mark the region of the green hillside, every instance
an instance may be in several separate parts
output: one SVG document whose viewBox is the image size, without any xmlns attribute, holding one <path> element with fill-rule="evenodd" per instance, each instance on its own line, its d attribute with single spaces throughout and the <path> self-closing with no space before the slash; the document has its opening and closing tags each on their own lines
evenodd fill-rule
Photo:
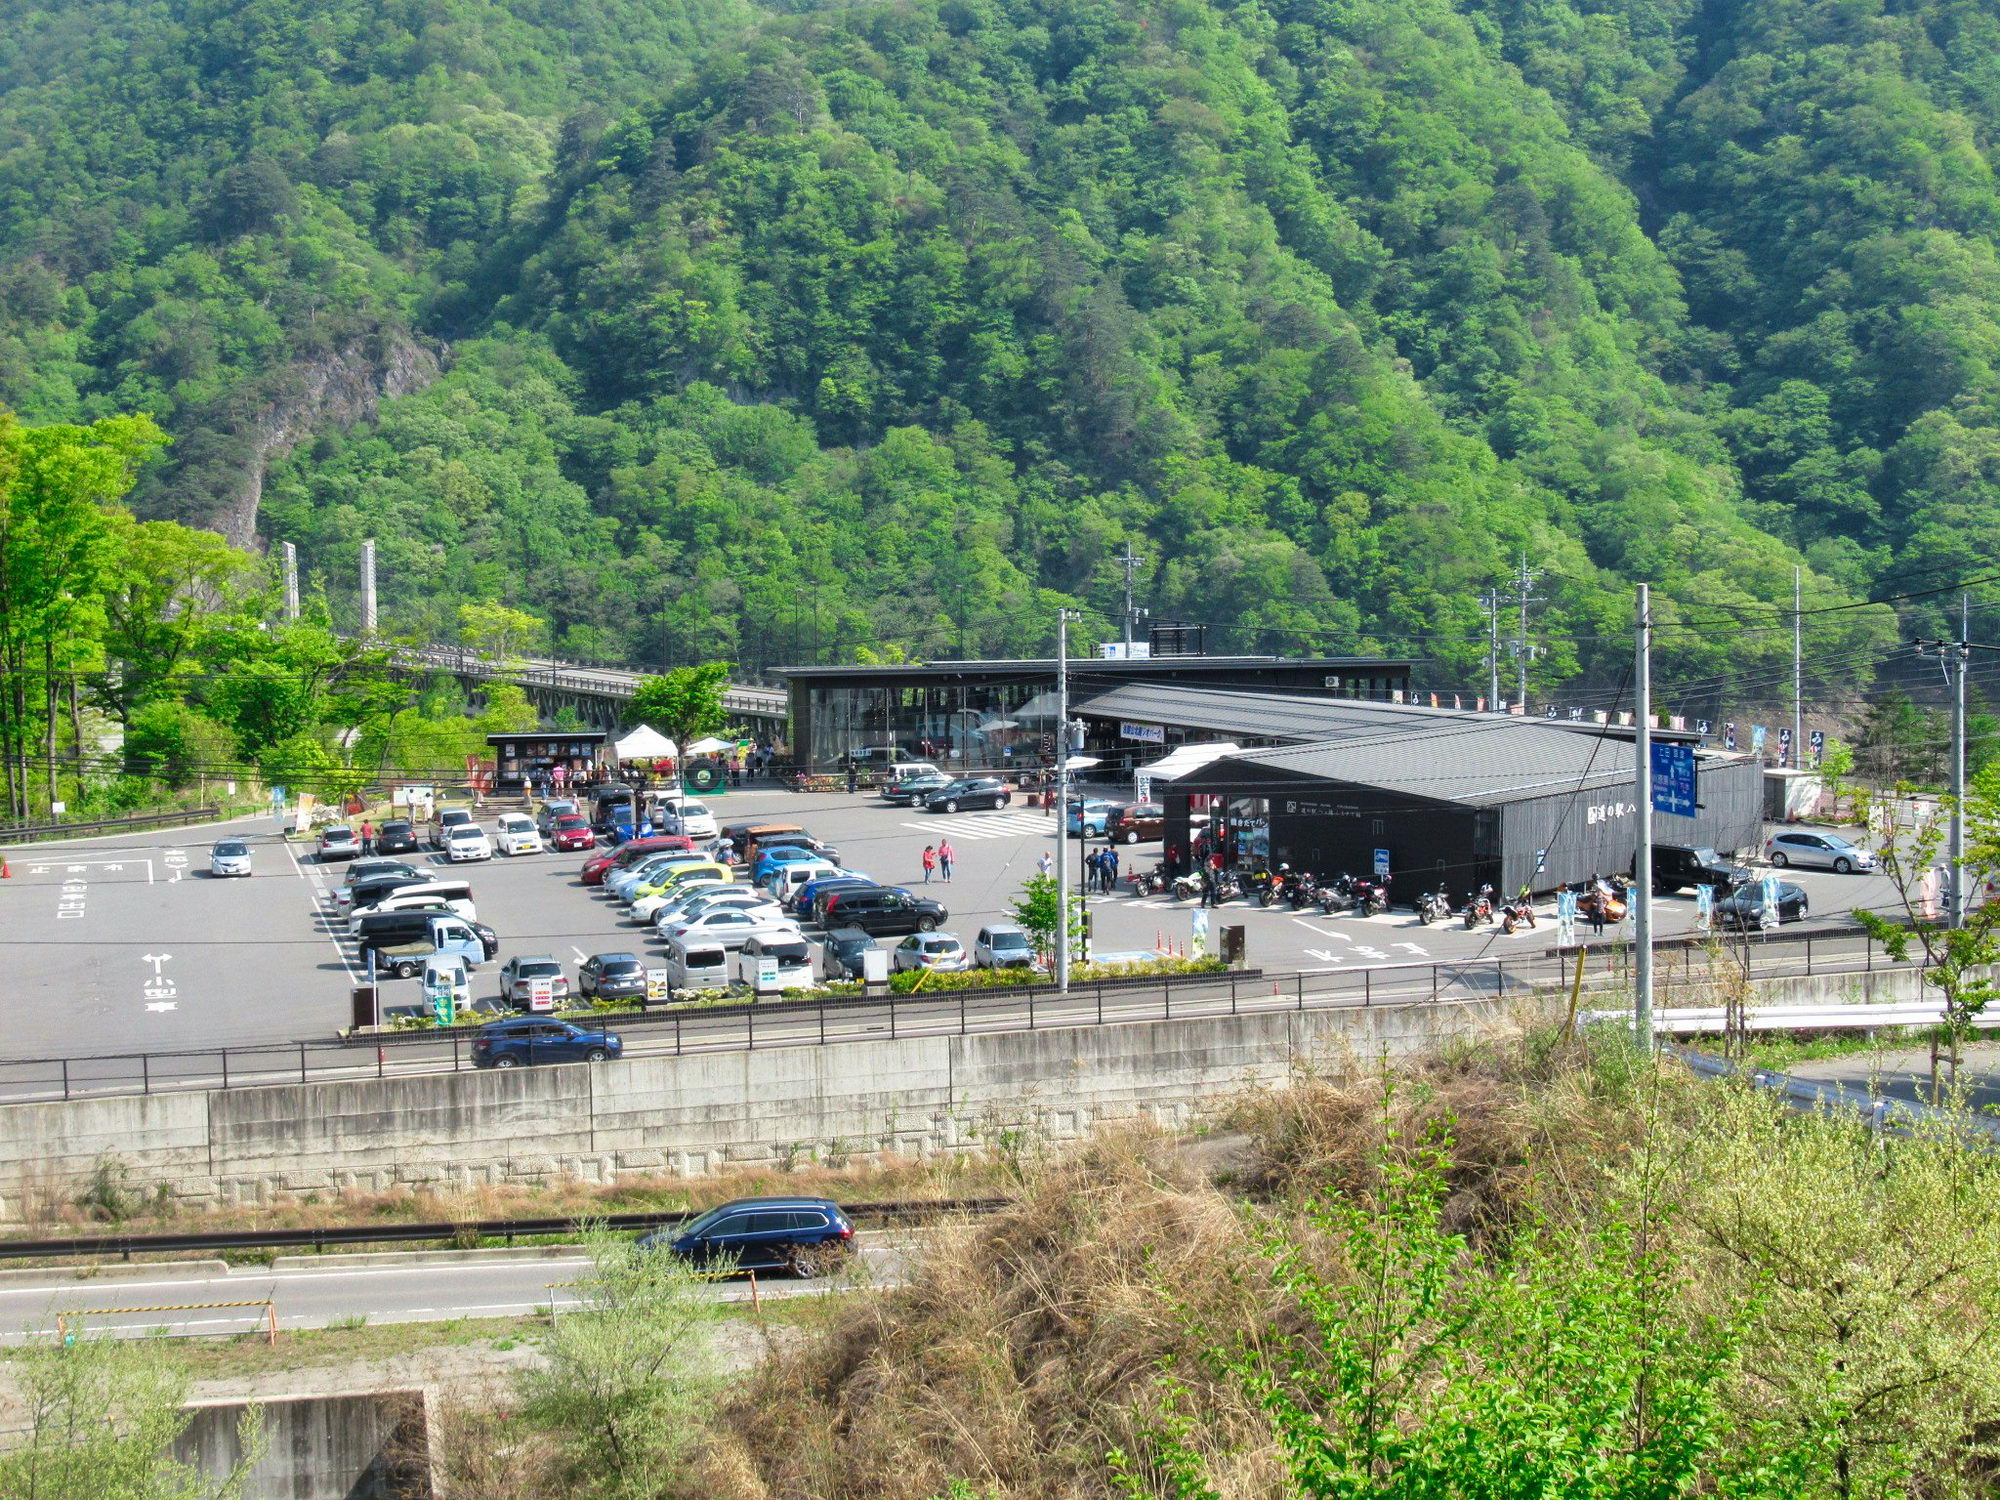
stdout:
<svg viewBox="0 0 2000 1500">
<path fill-rule="evenodd" d="M 1691 703 L 1788 685 L 1792 568 L 1803 563 L 1809 609 L 1911 594 L 1991 572 L 2000 553 L 2000 203 L 1991 166 L 2000 99 L 2000 6 L 1989 0 L 1698 8 L 1681 0 L 1150 0 L 923 0 L 761 10 L 732 0 L 121 5 L 0 3 L 0 398 L 34 422 L 150 410 L 177 439 L 136 497 L 142 511 L 292 541 L 341 605 L 361 538 L 379 538 L 388 624 L 449 639 L 460 601 L 499 598 L 548 619 L 557 651 L 641 662 L 1046 650 L 1058 599 L 1080 600 L 1110 634 L 1129 543 L 1153 615 L 1212 622 L 1215 648 L 1423 651 L 1446 685 L 1479 681 L 1487 626 L 1478 596 L 1523 558 L 1543 570 L 1537 685 L 1606 693 L 1620 681 L 1632 580 L 1659 587 L 1665 678 Z M 1864 687 L 1895 615 L 1859 607 L 1808 620 L 1816 696 Z M 1906 627 L 1935 625 L 1936 602 L 1903 603 Z"/>
</svg>

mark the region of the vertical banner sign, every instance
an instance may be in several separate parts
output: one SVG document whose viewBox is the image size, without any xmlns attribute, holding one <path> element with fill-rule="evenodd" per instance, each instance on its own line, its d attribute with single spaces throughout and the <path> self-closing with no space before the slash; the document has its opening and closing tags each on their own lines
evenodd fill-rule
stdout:
<svg viewBox="0 0 2000 1500">
<path fill-rule="evenodd" d="M 1825 732 L 1820 730 L 1809 731 L 1809 741 L 1812 767 L 1817 768 L 1821 765 L 1825 748 Z"/>
<path fill-rule="evenodd" d="M 1692 746 L 1667 742 L 1656 742 L 1651 745 L 1652 799 L 1654 809 L 1662 813 L 1689 818 L 1696 816 L 1696 782 L 1695 759 Z"/>
<path fill-rule="evenodd" d="M 1210 911 L 1205 908 L 1196 908 L 1191 915 L 1190 957 L 1201 958 L 1207 957 L 1210 933 Z"/>
<path fill-rule="evenodd" d="M 1780 765 L 1790 767 L 1792 763 L 1793 742 L 1793 735 L 1790 727 L 1782 727 L 1779 733 L 1779 743 Z"/>
<path fill-rule="evenodd" d="M 1558 947 L 1574 946 L 1576 939 L 1576 923 L 1578 912 L 1578 897 L 1574 891 L 1566 888 L 1558 893 L 1556 910 Z"/>
<path fill-rule="evenodd" d="M 1736 751 L 1738 746 L 1737 733 L 1737 724 L 1733 721 L 1727 721 L 1724 727 L 1724 747 L 1726 751 L 1732 752 Z"/>
<path fill-rule="evenodd" d="M 1696 722 L 1696 733 L 1705 740 L 1711 735 L 1711 721 L 1699 718 Z"/>
<path fill-rule="evenodd" d="M 1760 881 L 1760 899 L 1759 926 L 1766 931 L 1774 930 L 1780 925 L 1779 902 L 1779 879 L 1774 875 L 1767 875 Z"/>
<path fill-rule="evenodd" d="M 1767 736 L 1767 730 L 1765 726 L 1755 725 L 1751 727 L 1751 751 L 1753 755 L 1761 756 L 1764 752 Z"/>
<path fill-rule="evenodd" d="M 1695 898 L 1694 931 L 1706 933 L 1711 930 L 1714 898 L 1714 889 L 1705 883 L 1696 887 Z"/>
</svg>

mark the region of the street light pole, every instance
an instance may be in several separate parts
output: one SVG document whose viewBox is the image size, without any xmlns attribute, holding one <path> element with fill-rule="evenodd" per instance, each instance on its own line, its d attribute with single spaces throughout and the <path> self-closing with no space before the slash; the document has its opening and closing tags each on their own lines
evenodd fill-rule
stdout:
<svg viewBox="0 0 2000 1500">
<path fill-rule="evenodd" d="M 1651 628 L 1649 586 L 1642 583 L 1637 586 L 1635 620 L 1635 778 L 1637 833 L 1632 894 L 1634 923 L 1635 1033 L 1637 1042 L 1649 1056 L 1654 1048 L 1653 1002 L 1653 960 L 1651 910 L 1653 868 L 1650 655 Z"/>
<path fill-rule="evenodd" d="M 1057 658 L 1057 702 L 1054 770 L 1057 784 L 1057 847 L 1055 863 L 1057 877 L 1058 919 L 1056 933 L 1057 986 L 1060 993 L 1068 993 L 1070 985 L 1070 942 L 1069 875 L 1066 860 L 1066 832 L 1068 805 L 1068 717 L 1067 627 L 1075 612 L 1065 608 L 1058 611 Z"/>
</svg>

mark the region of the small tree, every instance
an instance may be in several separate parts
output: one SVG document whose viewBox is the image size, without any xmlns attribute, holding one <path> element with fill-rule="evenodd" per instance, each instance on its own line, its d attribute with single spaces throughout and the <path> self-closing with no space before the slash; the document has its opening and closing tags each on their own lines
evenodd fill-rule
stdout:
<svg viewBox="0 0 2000 1500">
<path fill-rule="evenodd" d="M 1053 961 L 1060 919 L 1060 909 L 1057 879 L 1052 875 L 1035 874 L 1026 880 L 1022 894 L 1013 907 L 1013 916 L 1030 938 L 1040 963 L 1047 965 Z M 1073 959 L 1081 953 L 1085 927 L 1083 898 L 1078 894 L 1071 894 L 1070 949 Z"/>
<path fill-rule="evenodd" d="M 676 668 L 663 675 L 642 677 L 625 713 L 628 725 L 649 724 L 669 736 L 684 750 L 689 741 L 716 734 L 729 723 L 722 699 L 734 664 L 722 662 L 710 662 L 695 666 Z"/>
<path fill-rule="evenodd" d="M 649 1496 L 660 1494 L 701 1432 L 698 1419 L 718 1384 L 716 1332 L 728 1309 L 713 1296 L 705 1276 L 674 1255 L 641 1249 L 635 1240 L 599 1229 L 585 1236 L 593 1267 L 573 1284 L 585 1309 L 560 1315 L 545 1345 L 546 1364 L 522 1375 L 523 1416 L 554 1435 L 577 1495 Z"/>
<path fill-rule="evenodd" d="M 1948 884 L 1932 885 L 1932 871 L 1941 871 L 1949 883 L 1950 867 L 1941 856 L 1954 806 L 1951 798 L 1939 799 L 1937 816 L 1904 827 L 1896 817 L 1897 801 L 1882 799 L 1873 804 L 1884 832 L 1878 857 L 1881 869 L 1894 890 L 1894 905 L 1888 913 L 1856 907 L 1853 917 L 1898 962 L 1917 961 L 1923 986 L 1939 990 L 1943 1004 L 1943 1027 L 1932 1049 L 1931 1085 L 1934 1104 L 1940 1095 L 1938 1042 L 1945 1046 L 1951 1084 L 1956 1085 L 1963 1041 L 1997 991 L 1989 967 L 2000 960 L 2000 902 L 1974 903 L 1970 894 L 1993 881 L 2000 870 L 2000 834 L 1995 833 L 1993 804 L 1982 798 L 1967 799 L 1968 835 L 1963 880 L 1969 895 L 1962 925 L 1953 926 Z"/>
<path fill-rule="evenodd" d="M 523 650 L 545 638 L 546 623 L 534 615 L 495 602 L 463 604 L 459 610 L 460 634 L 465 643 L 503 666 L 507 664 L 515 651 Z"/>
<path fill-rule="evenodd" d="M 154 1343 L 82 1337 L 60 1343 L 28 1345 L 10 1364 L 19 1386 L 26 1431 L 0 1452 L 0 1494 L 18 1500 L 235 1500 L 265 1449 L 260 1413 L 248 1407 L 239 1426 L 241 1455 L 232 1472 L 218 1481 L 173 1458 L 168 1450 L 193 1419 L 184 1405 L 189 1379 L 178 1357 Z"/>
</svg>

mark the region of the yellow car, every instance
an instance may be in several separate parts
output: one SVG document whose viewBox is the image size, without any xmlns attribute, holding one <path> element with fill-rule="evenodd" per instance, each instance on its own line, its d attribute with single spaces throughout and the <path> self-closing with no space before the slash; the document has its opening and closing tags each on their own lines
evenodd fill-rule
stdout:
<svg viewBox="0 0 2000 1500">
<path fill-rule="evenodd" d="M 713 861 L 671 865 L 631 892 L 631 901 L 635 902 L 653 896 L 666 895 L 691 883 L 726 882 L 732 878 L 728 867 Z"/>
</svg>

